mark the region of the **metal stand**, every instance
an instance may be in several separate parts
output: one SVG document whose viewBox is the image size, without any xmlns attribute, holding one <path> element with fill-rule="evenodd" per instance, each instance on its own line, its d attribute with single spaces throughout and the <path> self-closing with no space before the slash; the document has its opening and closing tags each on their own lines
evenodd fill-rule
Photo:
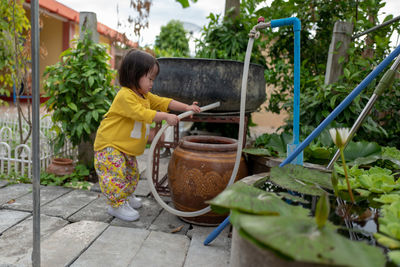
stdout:
<svg viewBox="0 0 400 267">
<path fill-rule="evenodd" d="M 159 141 L 156 146 L 153 157 L 154 158 L 153 165 L 152 176 L 153 182 L 158 193 L 163 196 L 170 196 L 170 191 L 167 182 L 167 174 L 163 177 L 159 177 L 159 172 L 160 154 L 161 148 L 171 148 L 173 149 L 178 146 L 179 140 L 179 124 L 174 127 L 174 142 L 163 141 Z M 191 118 L 188 117 L 181 120 L 183 121 L 196 122 L 223 123 L 235 123 L 239 124 L 240 119 L 239 115 L 223 115 L 223 116 L 216 114 L 203 114 L 195 115 Z M 160 123 L 156 123 L 155 129 L 157 133 L 163 124 Z M 243 146 L 244 147 L 246 143 L 247 127 L 245 127 Z M 246 126 L 248 121 L 248 117 L 246 114 L 245 119 L 245 124 Z"/>
</svg>

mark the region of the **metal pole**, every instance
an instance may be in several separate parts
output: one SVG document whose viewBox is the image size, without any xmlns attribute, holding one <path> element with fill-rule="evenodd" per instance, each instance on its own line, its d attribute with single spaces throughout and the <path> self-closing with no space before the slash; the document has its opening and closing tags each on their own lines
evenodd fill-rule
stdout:
<svg viewBox="0 0 400 267">
<path fill-rule="evenodd" d="M 350 38 L 353 40 L 364 35 L 379 29 L 388 25 L 399 20 L 400 20 L 400 16 L 398 16 L 381 24 L 373 27 L 363 32 L 354 35 Z"/>
<path fill-rule="evenodd" d="M 40 147 L 39 145 L 40 141 L 39 126 L 40 128 L 39 120 L 40 106 L 39 67 L 39 0 L 31 0 L 31 47 L 32 69 L 32 136 L 32 142 L 33 178 L 32 182 L 33 192 L 33 241 L 32 262 L 32 266 L 36 267 L 40 266 L 40 157 Z"/>
<path fill-rule="evenodd" d="M 366 105 L 354 124 L 350 130 L 349 137 L 346 141 L 345 148 L 361 125 L 366 117 L 370 112 L 372 108 L 379 96 L 383 93 L 384 89 L 388 88 L 392 83 L 394 78 L 395 72 L 398 67 L 400 63 L 400 57 L 399 55 L 389 70 L 385 74 L 382 78 L 376 89 Z M 338 158 L 340 154 L 340 150 L 337 150 L 334 156 L 326 168 L 329 170 L 331 169 Z"/>
</svg>

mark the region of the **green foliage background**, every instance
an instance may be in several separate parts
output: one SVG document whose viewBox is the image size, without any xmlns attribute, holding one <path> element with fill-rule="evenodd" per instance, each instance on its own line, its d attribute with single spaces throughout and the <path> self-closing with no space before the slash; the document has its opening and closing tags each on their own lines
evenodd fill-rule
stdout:
<svg viewBox="0 0 400 267">
<path fill-rule="evenodd" d="M 340 62 L 344 65 L 344 74 L 336 83 L 329 85 L 324 85 L 324 79 L 327 57 L 334 24 L 337 20 L 352 22 L 354 26 L 354 33 L 362 32 L 376 25 L 393 18 L 393 15 L 387 15 L 383 21 L 378 20 L 381 8 L 385 5 L 384 1 L 378 0 L 354 1 L 317 1 L 291 0 L 287 2 L 280 0 L 275 0 L 269 7 L 261 9 L 257 13 L 271 19 L 289 17 L 295 14 L 302 22 L 301 41 L 301 90 L 300 113 L 301 134 L 305 137 L 327 117 L 331 112 L 392 50 L 389 45 L 390 38 L 394 31 L 398 29 L 399 23 L 397 22 L 368 34 L 371 44 L 365 41 L 365 36 L 354 40 L 348 50 L 348 59 L 341 58 Z M 292 96 L 293 80 L 291 72 L 293 68 L 293 33 L 289 27 L 283 27 L 276 31 L 266 33 L 267 42 L 271 44 L 269 55 L 272 64 L 265 73 L 267 83 L 274 86 L 275 90 L 272 94 L 266 110 L 277 113 L 281 110 L 285 110 L 292 114 Z M 393 90 L 386 91 L 374 106 L 374 110 L 358 131 L 355 140 L 365 140 L 376 141 L 383 145 L 400 146 L 400 140 L 395 137 L 400 135 L 400 119 L 395 115 L 400 108 L 399 80 Z M 331 126 L 338 126 L 351 127 L 364 107 L 384 72 L 382 72 L 335 120 Z M 372 58 L 366 57 L 364 53 L 371 48 L 373 52 Z M 289 119 L 286 130 L 290 131 L 292 123 Z"/>
<path fill-rule="evenodd" d="M 208 25 L 203 27 L 201 38 L 196 40 L 196 57 L 202 58 L 223 59 L 229 59 L 243 61 L 245 56 L 248 42 L 248 34 L 254 25 L 256 25 L 258 16 L 256 13 L 256 7 L 258 3 L 263 1 L 255 0 L 241 2 L 240 9 L 240 13 L 239 17 L 233 19 L 228 16 L 223 17 L 219 14 L 210 13 L 208 17 L 209 21 Z M 255 39 L 254 46 L 250 62 L 265 65 L 265 60 L 261 53 L 260 48 L 264 48 L 266 44 L 264 40 L 260 39 Z"/>
<path fill-rule="evenodd" d="M 302 139 L 309 135 L 331 112 L 392 50 L 388 43 L 394 31 L 399 31 L 399 21 L 367 35 L 371 43 L 365 42 L 365 35 L 353 41 L 350 46 L 347 59 L 341 57 L 340 62 L 344 67 L 344 74 L 335 84 L 324 85 L 325 70 L 334 23 L 339 20 L 354 23 L 354 33 L 362 32 L 394 17 L 388 14 L 381 22 L 377 18 L 385 4 L 384 0 L 346 1 L 273 0 L 267 7 L 257 9 L 257 5 L 265 2 L 260 0 L 250 0 L 241 2 L 240 18 L 233 20 L 210 13 L 209 24 L 204 27 L 202 39 L 197 41 L 197 57 L 244 60 L 249 31 L 257 22 L 258 16 L 263 16 L 267 21 L 295 16 L 301 20 L 301 77 L 300 126 Z M 274 88 L 265 110 L 275 113 L 286 111 L 291 115 L 293 110 L 293 75 L 294 35 L 292 27 L 282 27 L 274 30 L 268 29 L 262 31 L 261 38 L 255 41 L 255 45 L 259 50 L 253 48 L 252 62 L 262 64 L 266 67 L 265 78 L 268 85 Z M 380 97 L 375 105 L 372 113 L 362 125 L 355 137 L 356 141 L 363 140 L 376 141 L 383 145 L 400 147 L 400 117 L 397 113 L 400 109 L 400 83 L 397 78 L 392 89 L 387 91 Z M 329 126 L 351 127 L 364 107 L 383 74 L 382 72 Z M 292 118 L 288 119 L 285 129 L 289 133 L 292 129 Z M 365 51 L 372 50 L 372 57 L 365 57 Z M 267 65 L 261 51 L 266 51 Z"/>
</svg>

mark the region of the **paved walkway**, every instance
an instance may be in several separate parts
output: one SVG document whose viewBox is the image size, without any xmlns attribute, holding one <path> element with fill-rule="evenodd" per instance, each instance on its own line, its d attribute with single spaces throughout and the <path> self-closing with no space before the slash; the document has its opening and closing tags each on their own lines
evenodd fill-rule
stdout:
<svg viewBox="0 0 400 267">
<path fill-rule="evenodd" d="M 106 214 L 106 200 L 101 194 L 97 184 L 89 191 L 49 186 L 41 188 L 41 266 L 53 267 L 58 266 L 119 266 L 166 266 L 170 267 L 179 266 L 189 267 L 194 266 L 229 266 L 231 238 L 228 226 L 209 246 L 204 246 L 203 241 L 215 227 L 205 227 L 189 224 L 162 209 L 156 202 L 151 194 L 145 179 L 141 178 L 135 194 L 143 199 L 143 207 L 139 210 L 141 218 L 134 222 L 125 222 Z M 19 184 L 9 185 L 5 180 L 0 180 L 0 266 L 31 266 L 31 259 L 33 234 L 32 225 L 32 184 Z M 143 174 L 145 167 L 145 155 L 139 159 L 139 165 Z M 161 160 L 160 169 L 165 171 L 168 160 Z M 169 202 L 170 198 L 164 197 Z"/>
</svg>

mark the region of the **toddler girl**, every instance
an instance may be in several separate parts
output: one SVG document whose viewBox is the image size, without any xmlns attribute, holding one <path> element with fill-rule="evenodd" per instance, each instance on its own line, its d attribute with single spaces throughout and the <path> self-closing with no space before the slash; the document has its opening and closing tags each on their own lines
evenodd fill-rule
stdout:
<svg viewBox="0 0 400 267">
<path fill-rule="evenodd" d="M 156 59 L 148 53 L 133 49 L 126 54 L 122 61 L 118 71 L 121 88 L 115 97 L 110 108 L 104 117 L 97 131 L 94 147 L 95 152 L 94 163 L 99 180 L 101 190 L 108 200 L 108 213 L 122 220 L 133 221 L 139 219 L 139 213 L 135 210 L 142 206 L 141 201 L 133 195 L 137 185 L 140 175 L 136 157 L 144 152 L 148 137 L 151 123 L 164 120 L 170 125 L 175 125 L 180 122 L 177 115 L 166 113 L 170 110 L 182 112 L 186 111 L 201 112 L 196 101 L 189 105 L 165 97 L 161 97 L 151 93 L 153 82 L 159 72 L 159 65 Z"/>
</svg>

